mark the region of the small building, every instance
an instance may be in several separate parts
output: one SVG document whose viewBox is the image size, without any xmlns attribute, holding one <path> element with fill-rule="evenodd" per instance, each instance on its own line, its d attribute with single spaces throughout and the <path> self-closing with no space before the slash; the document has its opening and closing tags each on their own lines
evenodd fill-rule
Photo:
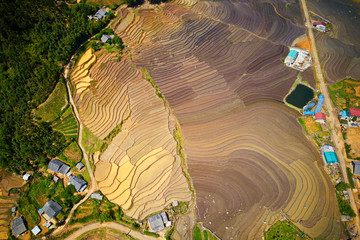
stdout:
<svg viewBox="0 0 360 240">
<path fill-rule="evenodd" d="M 45 222 L 43 225 L 43 227 L 51 228 L 52 224 L 51 222 Z"/>
<path fill-rule="evenodd" d="M 296 50 L 292 49 L 292 51 L 291 49 L 285 60 L 285 64 L 293 64 L 298 56 L 298 52 Z"/>
<path fill-rule="evenodd" d="M 57 181 L 58 183 L 59 177 L 55 176 L 54 175 L 53 180 L 56 184 Z"/>
<path fill-rule="evenodd" d="M 79 178 L 75 176 L 71 176 L 69 182 L 69 184 L 73 185 L 75 188 L 77 192 L 83 192 L 87 187 L 87 183 L 86 181 Z"/>
<path fill-rule="evenodd" d="M 52 159 L 54 160 L 51 160 L 48 166 L 48 170 L 52 171 L 54 173 L 59 173 L 65 175 L 69 172 L 70 168 L 70 166 L 57 159 Z"/>
<path fill-rule="evenodd" d="M 101 37 L 101 41 L 105 43 L 109 40 L 111 39 L 111 37 L 105 34 L 104 33 Z"/>
<path fill-rule="evenodd" d="M 11 208 L 11 212 L 14 213 L 17 211 L 17 207 L 15 206 Z"/>
<path fill-rule="evenodd" d="M 58 214 L 62 209 L 61 205 L 56 202 L 52 200 L 47 201 L 43 207 L 44 208 L 39 209 L 38 213 L 42 216 L 43 216 L 46 221 L 48 221 L 50 220 Z"/>
<path fill-rule="evenodd" d="M 179 205 L 178 200 L 177 202 L 176 200 L 172 202 L 172 206 L 175 207 Z"/>
<path fill-rule="evenodd" d="M 340 113 L 340 120 L 348 120 L 350 117 L 350 115 L 348 111 L 344 110 L 343 109 Z"/>
<path fill-rule="evenodd" d="M 334 152 L 324 152 L 324 156 L 326 161 L 329 165 L 330 162 L 330 164 L 339 162 L 337 156 L 338 155 Z"/>
<path fill-rule="evenodd" d="M 28 230 L 26 224 L 25 220 L 24 220 L 21 215 L 20 217 L 19 217 L 12 221 L 12 231 L 14 235 L 15 236 L 17 237 L 22 234 Z"/>
<path fill-rule="evenodd" d="M 166 212 L 162 212 L 162 213 L 157 214 L 148 218 L 148 222 L 150 226 L 150 228 L 152 232 L 156 232 L 161 230 L 168 226 L 171 226 L 171 222 L 168 219 Z"/>
<path fill-rule="evenodd" d="M 100 20 L 106 17 L 106 15 L 107 11 L 104 9 L 102 8 L 98 10 L 95 14 L 93 18 L 97 20 Z"/>
<path fill-rule="evenodd" d="M 72 176 L 72 172 L 70 171 L 66 174 L 68 177 Z"/>
<path fill-rule="evenodd" d="M 353 167 L 353 174 L 356 175 L 360 175 L 360 162 L 356 161 L 352 161 Z"/>
<path fill-rule="evenodd" d="M 37 224 L 31 231 L 35 236 L 39 234 L 41 231 L 41 229 Z"/>
<path fill-rule="evenodd" d="M 358 108 L 349 108 L 349 110 L 351 117 L 357 116 L 355 117 L 360 117 L 360 109 Z"/>
<path fill-rule="evenodd" d="M 326 121 L 326 115 L 324 113 L 320 112 L 321 113 L 315 113 L 314 115 L 315 121 L 321 123 L 325 123 Z"/>
<path fill-rule="evenodd" d="M 326 28 L 327 24 L 324 22 L 314 22 L 313 25 L 314 27 L 318 29 L 318 30 L 322 32 L 326 32 Z"/>
<path fill-rule="evenodd" d="M 23 175 L 23 180 L 28 181 L 30 179 L 31 175 L 27 173 Z"/>
<path fill-rule="evenodd" d="M 90 197 L 94 199 L 101 200 L 99 201 L 103 200 L 103 195 L 99 193 L 92 193 Z"/>
<path fill-rule="evenodd" d="M 85 167 L 83 163 L 80 162 L 76 164 L 76 168 L 79 170 L 80 170 Z"/>
</svg>

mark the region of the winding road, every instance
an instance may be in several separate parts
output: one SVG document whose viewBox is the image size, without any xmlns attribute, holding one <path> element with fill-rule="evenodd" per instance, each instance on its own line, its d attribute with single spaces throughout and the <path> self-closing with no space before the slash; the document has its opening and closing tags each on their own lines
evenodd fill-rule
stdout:
<svg viewBox="0 0 360 240">
<path fill-rule="evenodd" d="M 64 239 L 67 240 L 74 240 L 81 236 L 83 234 L 87 232 L 95 229 L 104 228 L 111 228 L 117 230 L 133 237 L 137 239 L 148 240 L 157 240 L 162 238 L 158 238 L 151 236 L 145 235 L 139 232 L 130 229 L 130 228 L 115 222 L 103 223 L 95 222 L 97 223 L 92 223 L 84 226 L 66 238 Z"/>
<path fill-rule="evenodd" d="M 332 138 L 335 146 L 337 155 L 339 160 L 341 172 L 343 176 L 344 181 L 349 184 L 349 180 L 347 172 L 347 167 L 348 161 L 346 153 L 344 146 L 344 142 L 341 130 L 341 126 L 337 114 L 337 109 L 334 107 L 329 95 L 328 89 L 322 71 L 317 49 L 314 35 L 307 4 L 305 0 L 300 0 L 304 15 L 306 19 L 305 25 L 308 31 L 308 35 L 311 40 L 313 60 L 315 73 L 318 80 L 320 90 L 324 96 L 325 101 L 325 105 L 328 112 L 327 122 L 331 129 Z M 349 193 L 350 201 L 351 206 L 356 214 L 355 220 L 356 232 L 358 234 L 360 233 L 359 218 L 359 213 L 352 193 L 352 189 L 346 189 Z"/>
<path fill-rule="evenodd" d="M 91 187 L 87 192 L 85 196 L 81 201 L 74 205 L 70 212 L 69 216 L 65 219 L 65 224 L 57 228 L 53 233 L 53 235 L 54 235 L 58 234 L 64 230 L 64 229 L 68 224 L 72 216 L 76 209 L 90 197 L 90 195 L 98 189 L 94 175 L 90 164 L 88 155 L 81 143 L 82 140 L 83 126 L 78 112 L 72 96 L 68 78 L 68 73 L 74 58 L 77 52 L 71 57 L 71 58 L 65 69 L 64 74 L 67 92 L 69 97 L 69 102 L 72 107 L 73 112 L 75 117 L 77 120 L 79 126 L 78 133 L 79 131 L 78 138 L 78 144 L 82 152 L 90 178 L 91 178 Z"/>
</svg>

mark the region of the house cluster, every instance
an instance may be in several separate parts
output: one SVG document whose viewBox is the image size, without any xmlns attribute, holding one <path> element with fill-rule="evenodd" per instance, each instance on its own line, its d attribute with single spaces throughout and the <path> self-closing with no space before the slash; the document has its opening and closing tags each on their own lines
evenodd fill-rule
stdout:
<svg viewBox="0 0 360 240">
<path fill-rule="evenodd" d="M 311 103 L 303 107 L 303 114 L 309 116 L 313 116 L 314 120 L 317 122 L 321 123 L 325 123 L 326 121 L 326 116 L 322 111 L 321 113 L 324 102 L 324 97 L 323 95 L 319 95 L 319 99 L 315 109 L 316 110 L 312 111 L 311 110 L 315 105 L 315 103 L 311 102 Z"/>
<path fill-rule="evenodd" d="M 285 62 L 285 65 L 291 68 L 301 71 L 301 72 L 305 70 L 309 67 L 311 66 L 312 61 L 311 54 L 308 50 L 292 47 L 291 47 L 289 53 L 285 59 L 284 64 Z"/>
<path fill-rule="evenodd" d="M 358 127 L 359 125 L 357 120 L 359 119 L 360 115 L 360 109 L 358 108 L 349 108 L 349 111 L 345 110 L 340 111 L 339 115 L 340 121 L 340 123 L 344 126 L 354 127 Z"/>
<path fill-rule="evenodd" d="M 317 30 L 323 32 L 327 32 L 328 30 L 327 25 L 328 24 L 322 21 L 318 21 L 320 22 L 315 22 L 313 23 L 313 27 L 317 29 Z"/>
<path fill-rule="evenodd" d="M 51 221 L 62 209 L 61 205 L 56 202 L 52 200 L 50 200 L 45 203 L 43 207 L 38 210 L 39 215 L 43 218 L 44 218 L 45 222 L 42 226 L 50 229 L 54 228 L 54 221 Z M 25 220 L 22 216 L 19 216 L 19 217 L 13 220 L 12 223 L 11 227 L 12 229 L 12 233 L 17 237 L 29 230 L 28 229 L 27 224 Z M 42 230 L 37 224 L 31 231 L 34 236 L 38 235 Z M 15 206 L 12 210 L 16 208 Z"/>
<path fill-rule="evenodd" d="M 69 179 L 68 184 L 70 184 L 74 186 L 77 192 L 83 192 L 87 187 L 87 183 L 85 180 L 81 179 L 76 176 L 73 176 L 73 174 L 70 170 L 70 166 L 57 159 L 52 159 L 54 160 L 51 160 L 48 166 L 48 171 L 54 175 L 53 177 L 53 181 L 56 182 L 66 177 Z M 75 167 L 80 170 L 85 166 L 81 163 L 78 163 Z"/>
<path fill-rule="evenodd" d="M 106 16 L 109 12 L 109 10 L 104 6 L 98 10 L 95 14 L 94 16 L 88 16 L 88 19 L 89 21 L 93 19 L 97 20 L 101 20 L 105 18 L 106 18 Z"/>
</svg>

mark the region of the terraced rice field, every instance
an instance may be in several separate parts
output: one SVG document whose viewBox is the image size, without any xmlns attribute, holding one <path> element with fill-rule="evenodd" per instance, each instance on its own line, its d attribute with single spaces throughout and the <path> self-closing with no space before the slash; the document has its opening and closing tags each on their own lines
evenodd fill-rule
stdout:
<svg viewBox="0 0 360 240">
<path fill-rule="evenodd" d="M 126 24 L 116 23 L 114 30 L 131 49 L 134 67 L 149 69 L 151 76 L 169 103 L 180 123 L 185 137 L 185 149 L 190 173 L 196 191 L 198 220 L 223 239 L 260 239 L 267 223 L 272 224 L 282 210 L 302 230 L 311 236 L 338 239 L 344 236 L 333 188 L 321 165 L 319 154 L 303 135 L 300 125 L 296 121 L 297 114 L 280 103 L 296 79 L 298 72 L 286 68 L 281 61 L 288 53 L 286 45 L 290 45 L 300 36 L 304 34 L 302 19 L 296 1 L 291 1 L 287 4 L 283 1 L 263 2 L 233 1 L 206 2 L 178 1 L 163 5 L 162 10 L 143 9 L 134 14 L 123 9 L 121 14 L 127 20 Z M 311 69 L 302 74 L 303 81 L 315 84 Z M 129 126 L 119 135 L 119 142 L 135 132 Z M 117 172 L 120 168 L 112 163 L 104 161 L 102 168 Z M 125 193 L 117 201 L 128 206 L 126 189 L 120 189 Z M 137 164 L 145 161 L 135 155 L 128 155 L 131 163 L 136 156 Z M 103 153 L 103 158 L 109 154 L 112 160 L 116 154 L 114 150 Z M 102 177 L 105 184 L 110 186 L 116 179 L 106 179 Z M 163 154 L 161 149 L 153 150 L 150 155 Z M 120 155 L 116 161 L 121 162 L 124 154 Z M 123 147 L 131 144 L 124 141 Z"/>
<path fill-rule="evenodd" d="M 16 199 L 15 197 L 11 197 L 5 196 L 0 195 L 0 239 L 8 239 L 8 234 L 7 236 L 9 222 L 11 221 L 10 209 L 16 204 Z"/>
<path fill-rule="evenodd" d="M 356 79 L 360 79 L 360 27 L 359 29 L 360 22 L 359 3 L 353 3 L 352 1 L 336 0 L 322 0 L 318 1 L 312 0 L 308 2 L 310 10 L 329 20 L 333 26 L 333 30 L 326 34 L 318 32 L 315 35 L 321 63 L 326 80 L 329 84 L 333 84 L 340 80 L 350 77 Z"/>
<path fill-rule="evenodd" d="M 150 214 L 161 210 L 175 200 L 182 201 L 189 201 L 191 196 L 186 179 L 183 175 L 180 158 L 177 154 L 177 144 L 174 139 L 175 121 L 169 114 L 169 110 L 164 104 L 163 100 L 157 96 L 155 90 L 147 80 L 143 79 L 141 71 L 132 68 L 129 61 L 129 56 L 124 56 L 121 62 L 113 62 L 113 55 L 98 52 L 96 61 L 88 72 L 89 76 L 93 80 L 88 87 L 81 91 L 77 91 L 75 99 L 82 120 L 87 128 L 100 139 L 106 138 L 114 128 L 121 124 L 121 130 L 112 140 L 100 156 L 96 155 L 95 176 L 102 193 L 106 195 L 109 200 L 121 206 L 126 215 L 141 220 Z M 87 62 L 81 58 L 79 64 Z M 74 86 L 79 89 L 76 81 Z M 75 70 L 73 74 L 78 74 Z"/>
<path fill-rule="evenodd" d="M 53 128 L 58 131 L 62 132 L 67 138 L 76 138 L 78 133 L 78 128 L 76 119 L 73 114 L 70 106 L 67 107 L 67 108 L 61 116 L 59 120 L 55 121 L 53 124 Z"/>
</svg>

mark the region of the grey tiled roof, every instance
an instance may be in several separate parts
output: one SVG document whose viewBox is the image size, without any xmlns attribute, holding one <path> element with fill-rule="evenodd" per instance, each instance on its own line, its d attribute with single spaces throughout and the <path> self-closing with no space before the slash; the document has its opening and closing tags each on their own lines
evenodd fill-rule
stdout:
<svg viewBox="0 0 360 240">
<path fill-rule="evenodd" d="M 64 175 L 70 170 L 70 166 L 66 164 L 64 164 L 60 167 L 59 172 L 60 173 Z"/>
<path fill-rule="evenodd" d="M 52 159 L 54 160 L 51 160 L 48 166 L 48 169 L 56 173 L 58 172 L 60 168 L 64 163 L 57 159 Z"/>
<path fill-rule="evenodd" d="M 51 218 L 55 217 L 62 209 L 61 205 L 56 202 L 52 200 L 47 201 L 41 210 L 41 212 L 45 213 L 47 215 Z M 40 209 L 39 212 L 40 214 Z"/>
<path fill-rule="evenodd" d="M 16 218 L 16 219 L 12 221 L 12 231 L 13 233 L 16 237 L 20 235 L 26 231 L 27 231 L 27 227 L 25 221 L 22 217 L 20 217 Z"/>
<path fill-rule="evenodd" d="M 75 176 L 71 176 L 70 179 L 69 183 L 74 186 L 77 192 L 81 192 L 85 190 L 87 186 L 87 182 L 86 181 L 79 178 Z"/>
</svg>

